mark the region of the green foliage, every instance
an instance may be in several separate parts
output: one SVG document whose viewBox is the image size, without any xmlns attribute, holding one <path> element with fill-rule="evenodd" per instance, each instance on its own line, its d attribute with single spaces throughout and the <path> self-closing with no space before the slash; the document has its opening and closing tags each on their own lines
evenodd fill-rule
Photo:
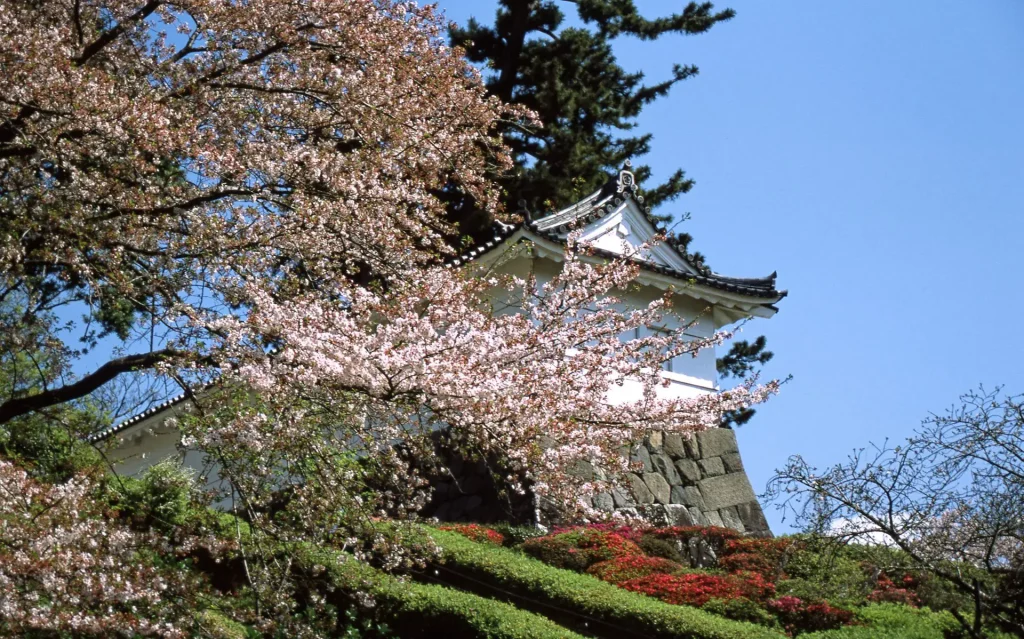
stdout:
<svg viewBox="0 0 1024 639">
<path fill-rule="evenodd" d="M 745 621 L 768 627 L 778 627 L 778 620 L 758 603 L 745 597 L 725 600 L 713 599 L 700 608 L 707 612 L 738 621 Z"/>
<path fill-rule="evenodd" d="M 725 639 L 781 638 L 779 633 L 752 624 L 727 620 L 694 608 L 663 603 L 648 597 L 626 591 L 589 576 L 558 569 L 511 550 L 477 544 L 453 533 L 430 531 L 430 535 L 441 547 L 443 560 L 452 569 L 522 597 L 527 601 L 542 601 L 547 605 L 578 613 L 649 637 L 662 638 Z"/>
<path fill-rule="evenodd" d="M 152 527 L 167 531 L 194 522 L 200 518 L 214 517 L 216 521 L 228 522 L 223 518 L 231 516 L 219 514 L 213 516 L 200 497 L 193 473 L 176 459 L 167 459 L 150 467 L 139 478 L 127 477 L 110 478 L 108 485 L 114 502 L 122 514 L 141 527 Z M 233 531 L 224 528 L 223 532 L 233 535 Z"/>
<path fill-rule="evenodd" d="M 547 533 L 541 529 L 535 526 L 519 526 L 506 523 L 500 523 L 489 526 L 494 530 L 503 535 L 505 547 L 516 547 L 528 540 L 543 536 Z"/>
<path fill-rule="evenodd" d="M 0 426 L 0 456 L 18 463 L 27 469 L 37 479 L 57 483 L 65 481 L 77 473 L 100 466 L 103 460 L 94 448 L 82 442 L 79 436 L 82 424 L 94 424 L 92 416 L 85 411 L 66 406 L 56 410 L 62 415 L 59 419 L 36 414 L 17 419 Z"/>
<path fill-rule="evenodd" d="M 386 618 L 401 638 L 449 636 L 497 639 L 569 639 L 581 636 L 544 618 L 500 602 L 444 587 L 402 581 L 339 552 L 308 546 L 297 548 L 296 558 L 302 569 L 322 580 L 327 596 L 335 599 L 366 591 L 374 598 L 379 616 Z M 436 533 L 463 538 L 455 533 Z"/>
<path fill-rule="evenodd" d="M 617 534 L 588 528 L 580 528 L 527 540 L 521 547 L 523 551 L 549 565 L 576 571 L 583 571 L 596 563 L 618 557 L 644 554 L 636 544 Z"/>
<path fill-rule="evenodd" d="M 777 583 L 777 591 L 780 596 L 789 595 L 805 600 L 818 600 L 823 599 L 840 606 L 847 607 L 864 605 L 867 596 L 873 589 L 873 584 L 859 560 L 851 557 L 839 547 L 829 549 L 817 542 L 809 541 L 810 546 L 795 551 L 786 564 L 785 570 L 789 578 L 781 580 Z"/>
<path fill-rule="evenodd" d="M 638 546 L 648 555 L 663 558 L 676 563 L 683 564 L 688 564 L 689 560 L 683 557 L 677 548 L 676 545 L 664 539 L 650 535 L 643 535 L 638 542 Z"/>
<path fill-rule="evenodd" d="M 521 199 L 535 212 L 571 203 L 605 183 L 609 171 L 617 170 L 626 160 L 641 157 L 650 151 L 651 134 L 619 137 L 634 128 L 642 108 L 666 94 L 677 83 L 697 73 L 696 66 L 675 64 L 668 80 L 647 86 L 643 73 L 629 73 L 619 65 L 612 51 L 612 39 L 626 35 L 652 41 L 665 34 L 699 34 L 734 16 L 731 10 L 715 12 L 711 3 L 689 3 L 681 13 L 657 19 L 644 18 L 631 0 L 588 0 L 576 3 L 576 13 L 583 27 L 564 27 L 565 15 L 554 0 L 501 0 L 493 26 L 484 26 L 474 19 L 450 32 L 451 44 L 464 47 L 469 60 L 487 67 L 486 85 L 490 93 L 505 101 L 525 106 L 540 116 L 540 126 L 508 126 L 503 132 L 504 141 L 512 150 L 516 168 L 512 174 L 496 176 L 507 194 L 507 205 L 514 211 Z M 652 207 L 688 191 L 694 183 L 679 170 L 661 185 L 646 189 L 645 197 Z M 634 169 L 640 185 L 650 178 L 650 167 L 640 166 Z"/>
<path fill-rule="evenodd" d="M 849 626 L 839 629 L 801 635 L 806 639 L 944 639 L 957 631 L 957 622 L 947 613 L 936 613 L 926 609 L 917 609 L 895 604 L 879 604 L 865 607 L 858 611 L 857 618 L 862 625 Z"/>
<path fill-rule="evenodd" d="M 196 622 L 203 634 L 213 639 L 254 639 L 260 635 L 255 631 L 231 619 L 219 612 L 211 609 L 201 612 L 197 617 Z"/>
</svg>

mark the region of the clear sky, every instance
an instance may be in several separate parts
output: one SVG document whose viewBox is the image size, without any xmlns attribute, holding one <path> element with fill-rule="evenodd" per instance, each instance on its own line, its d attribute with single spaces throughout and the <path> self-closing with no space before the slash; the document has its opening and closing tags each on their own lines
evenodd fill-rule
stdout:
<svg viewBox="0 0 1024 639">
<path fill-rule="evenodd" d="M 644 159 L 662 179 L 681 166 L 698 182 L 693 191 L 665 207 L 669 212 L 693 214 L 685 227 L 716 271 L 735 276 L 760 276 L 778 270 L 780 287 L 790 290 L 777 317 L 748 324 L 745 337 L 765 333 L 776 356 L 766 373 L 776 376 L 794 375 L 793 381 L 738 434 L 749 476 L 757 492 L 790 454 L 799 453 L 820 467 L 841 461 L 850 450 L 876 440 L 905 438 L 926 414 L 951 406 L 961 393 L 981 383 L 1024 391 L 1024 2 L 1005 0 L 982 3 L 858 1 L 850 2 L 732 0 L 737 17 L 701 36 L 664 38 L 654 43 L 622 39 L 615 51 L 626 70 L 642 70 L 653 82 L 667 77 L 673 62 L 697 64 L 701 75 L 677 86 L 669 97 L 647 108 L 640 129 L 654 133 L 653 152 Z M 473 15 L 490 24 L 496 3 L 491 0 L 439 0 L 450 19 L 460 22 Z M 650 14 L 680 9 L 684 2 L 637 1 Z M 776 532 L 786 530 L 777 512 L 765 511 Z"/>
</svg>

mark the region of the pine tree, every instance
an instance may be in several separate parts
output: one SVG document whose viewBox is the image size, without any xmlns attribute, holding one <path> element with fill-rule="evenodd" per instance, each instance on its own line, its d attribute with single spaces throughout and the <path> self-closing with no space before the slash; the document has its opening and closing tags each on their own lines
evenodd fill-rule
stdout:
<svg viewBox="0 0 1024 639">
<path fill-rule="evenodd" d="M 463 47 L 469 60 L 484 68 L 487 91 L 506 102 L 526 106 L 539 116 L 540 124 L 509 123 L 502 134 L 513 153 L 515 172 L 494 177 L 503 185 L 508 211 L 527 209 L 538 215 L 566 205 L 599 188 L 626 160 L 631 160 L 646 201 L 654 208 L 689 191 L 695 183 L 679 168 L 664 183 L 649 187 L 651 168 L 635 161 L 650 151 L 651 134 L 632 134 L 643 107 L 668 94 L 675 85 L 699 72 L 693 64 L 674 64 L 670 79 L 650 85 L 644 83 L 644 73 L 623 70 L 614 56 L 612 42 L 623 35 L 652 41 L 666 34 L 701 34 L 736 15 L 732 9 L 716 11 L 711 2 L 689 2 L 680 13 L 653 19 L 641 15 L 633 0 L 573 0 L 580 26 L 564 26 L 566 16 L 557 0 L 501 0 L 493 25 L 484 25 L 473 19 L 449 32 L 451 44 Z M 744 379 L 773 357 L 762 335 L 752 343 L 738 341 L 718 363 L 720 377 Z M 465 236 L 484 235 L 490 224 L 471 203 L 452 193 L 449 210 Z M 753 408 L 738 414 L 727 414 L 723 424 L 744 425 L 754 414 Z M 693 238 L 685 232 L 672 237 L 685 251 Z M 669 215 L 660 215 L 659 221 L 668 221 Z"/>
<path fill-rule="evenodd" d="M 505 101 L 525 106 L 539 115 L 541 125 L 510 124 L 503 133 L 514 154 L 516 172 L 500 178 L 510 210 L 517 210 L 521 201 L 532 211 L 539 212 L 562 206 L 596 189 L 629 158 L 633 162 L 650 151 L 651 134 L 630 134 L 643 107 L 666 95 L 674 85 L 698 73 L 697 66 L 674 64 L 670 79 L 650 85 L 644 83 L 644 73 L 624 71 L 613 54 L 612 41 L 624 35 L 651 41 L 666 34 L 700 34 L 735 15 L 731 9 L 716 12 L 711 3 L 691 3 L 680 13 L 652 20 L 642 16 L 632 0 L 580 0 L 573 4 L 581 26 L 564 26 L 566 17 L 556 0 L 501 0 L 494 25 L 485 27 L 474 19 L 450 31 L 451 44 L 464 47 L 469 60 L 490 70 L 484 74 L 488 91 Z M 688 191 L 694 183 L 679 169 L 664 184 L 644 188 L 645 197 L 653 208 Z M 634 171 L 641 187 L 650 180 L 650 166 L 638 165 Z"/>
</svg>

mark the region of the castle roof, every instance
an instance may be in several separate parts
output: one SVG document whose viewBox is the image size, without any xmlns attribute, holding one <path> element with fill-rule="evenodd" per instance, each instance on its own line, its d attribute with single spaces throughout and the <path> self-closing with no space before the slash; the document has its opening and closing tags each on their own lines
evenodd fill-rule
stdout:
<svg viewBox="0 0 1024 639">
<path fill-rule="evenodd" d="M 641 243 L 656 235 L 666 235 L 666 230 L 651 215 L 651 208 L 646 205 L 627 162 L 617 176 L 612 176 L 603 187 L 568 207 L 534 218 L 527 213 L 522 221 L 511 225 L 496 222 L 492 239 L 477 246 L 449 262 L 450 266 L 458 266 L 521 240 L 543 240 L 564 246 L 570 233 L 581 230 L 581 240 L 595 240 L 590 247 L 590 253 L 599 258 L 609 259 L 622 258 L 624 250 L 616 250 L 615 242 L 601 241 L 612 229 L 624 236 L 633 235 L 632 245 Z M 747 278 L 730 277 L 714 272 L 686 250 L 680 243 L 669 238 L 656 246 L 645 257 L 631 257 L 643 270 L 676 280 L 683 285 L 681 292 L 689 292 L 695 297 L 716 301 L 700 294 L 700 289 L 709 289 L 726 293 L 734 302 L 746 297 L 748 311 L 757 305 L 772 314 L 777 310 L 774 305 L 788 294 L 776 288 L 776 272 L 763 277 Z M 767 316 L 763 311 L 752 314 Z"/>
</svg>

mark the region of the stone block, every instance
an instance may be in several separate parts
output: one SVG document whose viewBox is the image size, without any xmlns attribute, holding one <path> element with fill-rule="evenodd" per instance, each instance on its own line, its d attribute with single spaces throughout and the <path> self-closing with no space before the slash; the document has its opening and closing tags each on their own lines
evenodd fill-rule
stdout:
<svg viewBox="0 0 1024 639">
<path fill-rule="evenodd" d="M 661 452 L 663 445 L 663 431 L 652 431 L 647 438 L 647 445 L 652 452 Z"/>
<path fill-rule="evenodd" d="M 726 473 L 743 472 L 744 470 L 743 464 L 739 453 L 725 453 L 721 457 Z"/>
<path fill-rule="evenodd" d="M 663 453 L 651 454 L 651 461 L 654 471 L 662 475 L 670 485 L 674 486 L 682 483 L 681 478 L 671 458 L 667 455 Z"/>
<path fill-rule="evenodd" d="M 720 457 L 711 457 L 713 458 L 702 459 L 698 461 L 698 464 L 704 477 L 714 477 L 726 474 L 723 462 Z"/>
<path fill-rule="evenodd" d="M 674 459 L 685 458 L 686 452 L 683 442 L 683 436 L 678 433 L 665 433 L 663 440 L 663 452 Z"/>
<path fill-rule="evenodd" d="M 697 483 L 708 510 L 716 511 L 720 509 L 756 501 L 756 497 L 745 473 L 735 473 L 706 478 Z"/>
<path fill-rule="evenodd" d="M 745 532 L 745 528 L 737 512 L 737 508 L 735 506 L 721 509 L 718 512 L 725 526 L 736 530 L 740 532 Z"/>
<path fill-rule="evenodd" d="M 607 492 L 594 494 L 592 501 L 595 508 L 606 512 L 612 512 L 615 508 L 614 500 L 611 494 Z"/>
<path fill-rule="evenodd" d="M 677 503 L 696 508 L 700 510 L 705 509 L 705 502 L 699 490 L 694 486 L 677 486 L 672 488 L 671 495 L 670 495 L 672 503 Z"/>
<path fill-rule="evenodd" d="M 700 470 L 696 462 L 689 459 L 680 459 L 675 462 L 676 468 L 680 476 L 682 485 L 693 485 L 698 483 L 702 477 Z"/>
<path fill-rule="evenodd" d="M 696 460 L 701 457 L 698 442 L 695 435 L 692 434 L 688 437 L 684 436 L 683 439 L 684 448 L 686 452 L 686 456 L 691 459 Z"/>
<path fill-rule="evenodd" d="M 739 453 L 739 446 L 736 442 L 736 433 L 730 428 L 708 428 L 710 429 L 701 431 L 696 434 L 696 439 L 700 449 L 700 458 L 705 459 L 711 457 L 721 457 L 727 453 Z"/>
<path fill-rule="evenodd" d="M 711 525 L 710 522 L 704 512 L 701 511 L 694 507 L 688 509 L 690 514 L 694 521 L 694 525 L 703 526 L 707 526 Z"/>
<path fill-rule="evenodd" d="M 668 526 L 690 526 L 695 525 L 694 520 L 686 506 L 679 504 L 671 504 L 664 506 L 666 512 Z"/>
<path fill-rule="evenodd" d="M 721 517 L 717 511 L 708 511 L 704 513 L 708 520 L 710 526 L 725 527 L 724 522 Z"/>
<path fill-rule="evenodd" d="M 650 454 L 646 447 L 641 445 L 633 448 L 630 455 L 630 462 L 642 462 L 642 472 L 652 472 L 653 468 L 651 464 Z"/>
<path fill-rule="evenodd" d="M 613 499 L 615 508 L 624 508 L 636 506 L 636 503 L 632 496 L 625 490 L 617 486 L 612 486 L 611 495 Z"/>
<path fill-rule="evenodd" d="M 643 479 L 638 475 L 634 473 L 627 473 L 625 476 L 629 488 L 635 501 L 641 504 L 653 503 L 655 500 L 654 496 L 648 488 Z"/>
<path fill-rule="evenodd" d="M 739 452 L 735 434 L 732 429 L 724 428 L 712 428 L 707 430 L 697 433 L 696 438 L 699 444 L 700 454 L 701 458 L 719 457 L 727 453 L 735 453 Z"/>
<path fill-rule="evenodd" d="M 742 522 L 747 533 L 765 536 L 771 536 L 771 532 L 760 505 L 755 499 L 736 506 L 736 509 L 739 517 Z"/>
<path fill-rule="evenodd" d="M 618 510 L 618 514 L 627 519 L 634 519 L 641 518 L 642 515 L 637 508 L 625 508 Z"/>
<path fill-rule="evenodd" d="M 568 474 L 579 477 L 587 481 L 602 480 L 607 479 L 606 473 L 589 461 L 581 460 L 576 460 L 568 471 Z"/>
<path fill-rule="evenodd" d="M 671 487 L 662 475 L 655 473 L 644 473 L 643 480 L 651 494 L 658 503 L 666 505 L 671 503 L 670 498 Z"/>
</svg>

